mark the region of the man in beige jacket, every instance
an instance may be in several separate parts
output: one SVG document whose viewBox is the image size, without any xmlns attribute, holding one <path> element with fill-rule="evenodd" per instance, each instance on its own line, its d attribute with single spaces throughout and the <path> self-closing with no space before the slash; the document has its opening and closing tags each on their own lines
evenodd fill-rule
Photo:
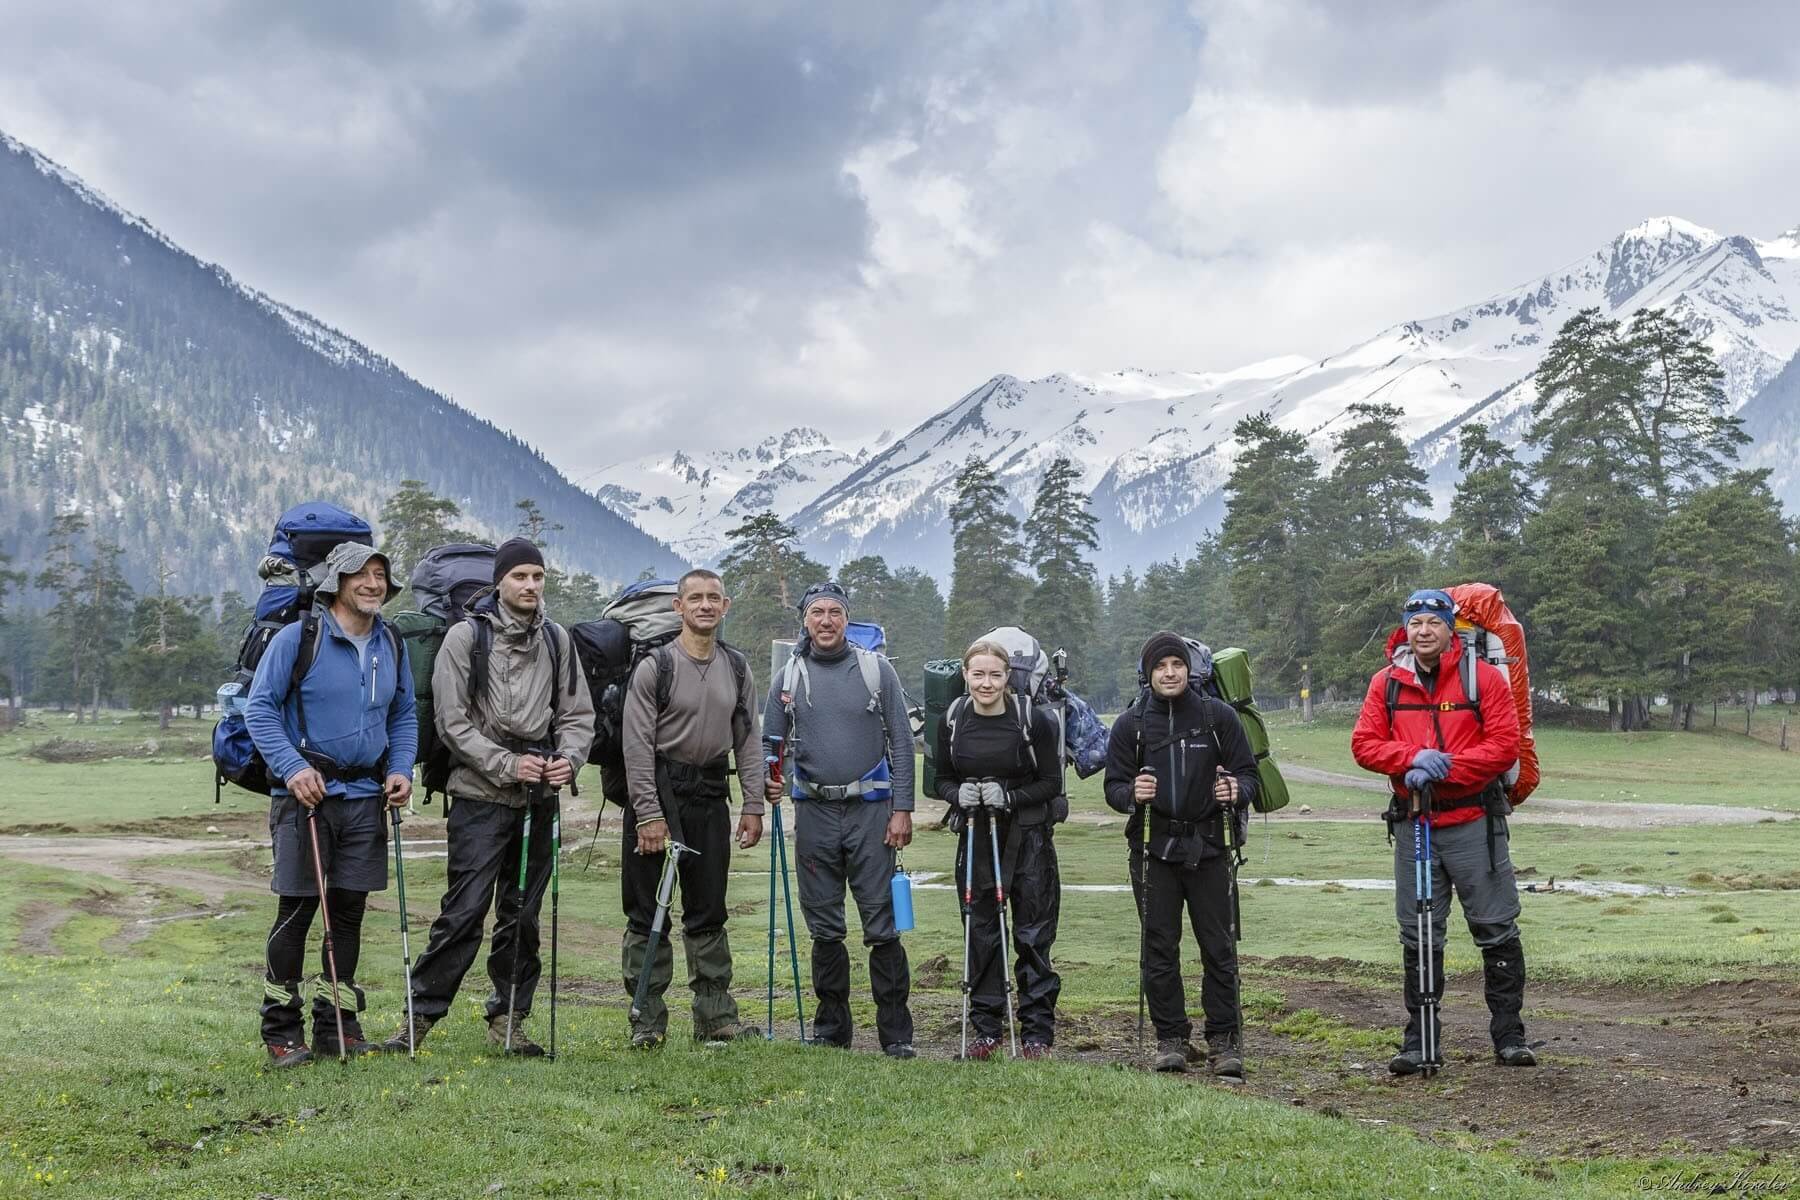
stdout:
<svg viewBox="0 0 1800 1200">
<path fill-rule="evenodd" d="M 434 666 L 432 680 L 438 732 L 457 760 L 449 776 L 448 887 L 426 949 L 413 970 L 414 1045 L 447 1013 L 462 980 L 479 952 L 490 900 L 497 915 L 487 966 L 492 989 L 486 1004 L 489 1042 L 509 1046 L 514 1055 L 538 1056 L 544 1050 L 521 1032 L 540 975 L 539 912 L 552 870 L 550 830 L 560 788 L 572 786 L 594 737 L 594 708 L 568 632 L 543 614 L 544 561 L 536 545 L 515 537 L 496 551 L 494 591 L 475 601 L 467 619 L 448 630 Z M 405 1052 L 409 1046 L 405 1024 L 384 1048 Z M 521 854 L 526 859 L 526 886 L 519 888 Z M 516 988 L 516 1011 L 508 1012 Z"/>
</svg>

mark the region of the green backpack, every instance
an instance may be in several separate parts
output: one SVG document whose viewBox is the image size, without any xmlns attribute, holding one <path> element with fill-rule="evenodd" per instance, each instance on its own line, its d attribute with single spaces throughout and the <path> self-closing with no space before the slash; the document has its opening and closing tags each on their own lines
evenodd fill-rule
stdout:
<svg viewBox="0 0 1800 1200">
<path fill-rule="evenodd" d="M 1251 682 L 1251 671 L 1247 652 L 1241 648 L 1229 647 L 1218 652 L 1213 659 L 1213 683 L 1217 696 L 1231 705 L 1237 712 L 1256 761 L 1259 782 L 1258 795 L 1253 805 L 1256 811 L 1266 813 L 1282 809 L 1290 802 L 1288 788 L 1270 752 L 1270 741 L 1264 717 L 1254 705 Z"/>
</svg>

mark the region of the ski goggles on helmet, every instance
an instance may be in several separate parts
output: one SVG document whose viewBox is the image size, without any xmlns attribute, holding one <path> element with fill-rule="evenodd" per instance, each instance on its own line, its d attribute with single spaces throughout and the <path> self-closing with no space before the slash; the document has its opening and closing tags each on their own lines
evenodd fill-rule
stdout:
<svg viewBox="0 0 1800 1200">
<path fill-rule="evenodd" d="M 1452 623 L 1455 607 L 1453 600 L 1445 593 L 1434 589 L 1417 591 L 1405 601 L 1402 610 L 1404 617 L 1408 620 L 1417 615 L 1428 615 L 1443 621 L 1447 625 Z"/>
</svg>

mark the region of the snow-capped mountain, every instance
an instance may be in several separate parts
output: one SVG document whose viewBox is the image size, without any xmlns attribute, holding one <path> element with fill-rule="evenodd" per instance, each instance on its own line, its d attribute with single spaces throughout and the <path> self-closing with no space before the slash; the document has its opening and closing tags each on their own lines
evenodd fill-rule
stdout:
<svg viewBox="0 0 1800 1200">
<path fill-rule="evenodd" d="M 1028 382 L 1000 374 L 896 441 L 793 514 L 807 544 L 830 561 L 870 552 L 942 573 L 949 567 L 948 482 L 972 453 L 992 463 L 1023 513 L 1045 465 L 1059 453 L 1079 463 L 1101 525 L 1103 571 L 1184 553 L 1223 514 L 1222 488 L 1236 455 L 1231 429 L 1241 417 L 1267 409 L 1282 427 L 1305 433 L 1323 460 L 1350 404 L 1366 400 L 1392 402 L 1404 410 L 1402 431 L 1432 469 L 1434 490 L 1443 498 L 1453 484 L 1457 429 L 1468 420 L 1483 419 L 1509 441 L 1522 438 L 1534 392 L 1530 376 L 1564 321 L 1588 305 L 1625 319 L 1642 308 L 1663 307 L 1702 335 L 1719 357 L 1734 408 L 1749 402 L 1800 350 L 1800 228 L 1768 242 L 1717 233 L 1675 218 L 1657 218 L 1637 226 L 1577 262 L 1460 310 L 1392 328 L 1325 360 L 1275 359 L 1219 374 L 1119 372 L 1097 378 L 1060 374 Z"/>
<path fill-rule="evenodd" d="M 54 515 L 79 509 L 97 535 L 119 543 L 133 584 L 153 583 L 166 565 L 170 587 L 187 593 L 252 587 L 273 516 L 302 499 L 329 498 L 374 519 L 401 479 L 415 479 L 461 506 L 460 524 L 496 536 L 515 527 L 518 499 L 529 496 L 559 531 L 552 548 L 558 562 L 615 581 L 679 568 L 682 560 L 567 480 L 542 454 L 408 377 L 399 367 L 349 336 L 237 280 L 222 266 L 201 261 L 43 155 L 0 131 L 0 354 L 12 365 L 0 375 L 0 549 L 21 563 L 40 559 Z"/>
<path fill-rule="evenodd" d="M 713 562 L 727 545 L 726 532 L 749 516 L 769 510 L 786 517 L 835 485 L 867 460 L 871 450 L 849 452 L 836 447 L 816 429 L 797 427 L 767 438 L 752 448 L 677 453 L 643 458 L 608 469 L 594 494 L 604 504 L 695 562 Z"/>
</svg>

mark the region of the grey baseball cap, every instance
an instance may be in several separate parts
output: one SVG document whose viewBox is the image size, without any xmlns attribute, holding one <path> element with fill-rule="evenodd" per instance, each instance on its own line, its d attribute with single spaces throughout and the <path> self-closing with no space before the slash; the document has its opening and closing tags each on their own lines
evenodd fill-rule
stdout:
<svg viewBox="0 0 1800 1200">
<path fill-rule="evenodd" d="M 335 595 L 338 591 L 342 577 L 355 575 L 372 559 L 379 559 L 387 572 L 388 579 L 386 600 L 391 600 L 404 589 L 396 582 L 392 565 L 387 556 L 371 546 L 356 542 L 343 542 L 334 547 L 327 555 L 320 569 L 322 580 L 315 589 L 317 593 Z"/>
</svg>

